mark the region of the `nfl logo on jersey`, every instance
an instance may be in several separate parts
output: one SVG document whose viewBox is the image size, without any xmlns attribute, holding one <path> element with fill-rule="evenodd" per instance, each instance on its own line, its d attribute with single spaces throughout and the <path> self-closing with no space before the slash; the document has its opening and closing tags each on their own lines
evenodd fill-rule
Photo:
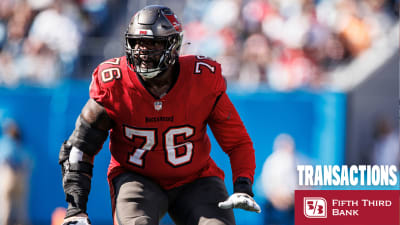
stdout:
<svg viewBox="0 0 400 225">
<path fill-rule="evenodd" d="M 156 101 L 155 103 L 154 101 L 154 106 L 155 110 L 159 111 L 160 110 L 162 109 L 162 102 L 160 101 Z"/>
</svg>

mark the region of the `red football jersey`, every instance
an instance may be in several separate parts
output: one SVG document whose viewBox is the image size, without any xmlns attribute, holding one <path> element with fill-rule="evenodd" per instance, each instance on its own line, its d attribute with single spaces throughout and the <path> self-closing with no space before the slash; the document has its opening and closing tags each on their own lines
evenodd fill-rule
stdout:
<svg viewBox="0 0 400 225">
<path fill-rule="evenodd" d="M 240 176 L 249 178 L 253 181 L 255 162 L 253 145 L 238 114 L 226 94 L 226 83 L 221 73 L 221 67 L 217 62 L 198 56 L 180 56 L 179 61 L 180 72 L 176 82 L 167 94 L 160 99 L 154 97 L 142 84 L 137 74 L 128 68 L 125 57 L 115 58 L 101 63 L 94 71 L 90 88 L 90 97 L 102 105 L 115 123 L 110 132 L 110 143 L 111 159 L 108 174 L 109 180 L 124 171 L 132 171 L 149 177 L 166 189 L 170 189 L 192 181 L 200 177 L 217 176 L 224 180 L 224 173 L 209 156 L 211 145 L 206 131 L 208 123 L 222 149 L 230 156 L 234 180 Z"/>
</svg>

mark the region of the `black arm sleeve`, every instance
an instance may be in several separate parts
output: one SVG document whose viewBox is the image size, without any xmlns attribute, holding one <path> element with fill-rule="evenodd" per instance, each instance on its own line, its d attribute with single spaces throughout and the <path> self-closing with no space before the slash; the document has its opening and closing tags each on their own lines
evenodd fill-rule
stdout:
<svg viewBox="0 0 400 225">
<path fill-rule="evenodd" d="M 81 154 L 85 154 L 92 157 L 101 149 L 103 144 L 107 138 L 108 132 L 94 128 L 81 117 L 79 117 L 76 123 L 75 129 L 69 140 L 63 143 L 59 155 L 59 164 L 61 164 L 63 180 L 62 182 L 68 206 L 66 218 L 82 213 L 86 213 L 86 206 L 91 187 L 91 179 L 93 166 L 91 162 L 82 158 L 73 162 L 70 162 L 69 157 L 73 149 Z"/>
</svg>

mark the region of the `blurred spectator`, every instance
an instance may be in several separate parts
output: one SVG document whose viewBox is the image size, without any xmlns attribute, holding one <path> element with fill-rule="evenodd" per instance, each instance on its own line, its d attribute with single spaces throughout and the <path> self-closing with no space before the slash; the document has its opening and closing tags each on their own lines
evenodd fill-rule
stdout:
<svg viewBox="0 0 400 225">
<path fill-rule="evenodd" d="M 56 52 L 43 42 L 33 38 L 29 38 L 24 42 L 23 49 L 23 55 L 16 60 L 17 64 L 24 66 L 18 68 L 18 72 L 26 81 L 30 81 L 32 83 L 39 83 L 42 85 L 51 85 L 56 83 L 60 78 L 61 63 L 58 56 Z"/>
<path fill-rule="evenodd" d="M 384 118 L 380 118 L 375 122 L 374 141 L 372 159 L 372 164 L 383 165 L 395 165 L 400 168 L 400 163 L 399 134 L 397 130 L 395 130 L 388 120 L 389 119 Z"/>
<path fill-rule="evenodd" d="M 191 42 L 190 50 L 183 53 L 198 54 L 206 54 L 216 58 L 225 69 L 228 82 L 236 82 L 242 87 L 256 87 L 260 84 L 267 84 L 274 89 L 281 91 L 288 91 L 304 87 L 321 88 L 329 86 L 328 74 L 336 69 L 349 63 L 370 47 L 373 42 L 381 37 L 388 29 L 392 28 L 398 17 L 395 13 L 396 9 L 390 6 L 398 4 L 397 0 L 375 0 L 360 1 L 350 0 L 324 1 L 302 0 L 251 0 L 235 1 L 225 5 L 226 1 L 205 1 L 201 4 L 205 10 L 199 10 L 200 6 L 193 1 L 188 1 L 185 10 L 185 21 L 191 31 L 185 33 L 186 41 Z M 265 45 L 255 39 L 260 40 L 260 35 L 267 40 L 268 45 L 269 59 L 260 64 L 258 59 L 250 56 L 255 55 L 253 50 L 259 48 L 258 53 L 263 52 Z M 227 28 L 234 32 L 235 48 L 227 48 L 229 40 L 222 38 L 218 34 Z M 222 20 L 214 15 L 216 11 L 222 12 L 228 16 Z M 240 3 L 240 14 L 237 13 L 237 7 Z M 232 49 L 241 54 L 232 54 Z M 235 23 L 231 23 L 235 17 Z"/>
<path fill-rule="evenodd" d="M 320 70 L 319 68 L 306 52 L 300 49 L 283 49 L 281 53 L 279 58 L 275 58 L 269 66 L 269 70 L 268 79 L 270 86 L 274 89 L 280 91 L 291 91 L 291 90 L 308 86 L 320 76 Z"/>
<path fill-rule="evenodd" d="M 2 45 L 0 57 L 0 84 L 3 83 L 9 86 L 16 85 L 22 80 L 24 75 L 20 73 L 19 69 L 21 68 L 17 61 L 23 54 L 23 49 L 24 39 L 26 35 L 28 27 L 30 26 L 31 20 L 33 16 L 33 13 L 30 7 L 26 2 L 22 1 L 12 1 L 12 4 L 8 5 L 7 11 L 12 12 L 9 16 L 6 12 L 7 17 L 2 17 L 6 20 L 3 21 L 5 26 L 4 34 L 6 42 Z"/>
<path fill-rule="evenodd" d="M 313 17 L 313 8 L 307 6 L 308 1 L 303 0 L 299 1 L 283 0 L 285 1 L 271 1 L 275 11 L 279 12 L 278 14 L 274 14 L 265 18 L 263 22 L 263 31 L 266 36 L 271 39 L 274 43 L 283 45 L 286 48 L 294 49 L 298 49 L 302 47 L 306 40 L 307 34 L 310 28 Z"/>
<path fill-rule="evenodd" d="M 3 46 L 3 50 L 10 53 L 13 57 L 17 57 L 20 53 L 21 55 L 23 41 L 27 30 L 30 25 L 33 15 L 33 13 L 29 5 L 25 2 L 18 2 L 14 5 L 13 10 L 14 12 L 8 21 L 7 28 L 7 43 Z"/>
<path fill-rule="evenodd" d="M 337 26 L 336 28 L 338 33 L 344 41 L 353 57 L 357 56 L 371 46 L 372 39 L 371 32 L 371 28 L 362 17 L 361 12 L 360 14 L 359 6 L 355 0 L 339 0 L 337 4 L 338 10 L 340 14 L 337 21 Z"/>
<path fill-rule="evenodd" d="M 239 72 L 239 76 L 238 80 L 241 86 L 247 88 L 253 88 L 258 86 L 261 82 L 265 82 L 266 80 L 268 66 L 270 59 L 270 47 L 268 41 L 264 35 L 260 34 L 253 34 L 248 37 L 244 43 L 241 59 L 241 68 Z"/>
<path fill-rule="evenodd" d="M 2 48 L 7 41 L 7 22 L 12 15 L 13 15 L 13 9 L 15 2 L 14 0 L 3 0 L 1 1 L 0 2 L 0 49 Z"/>
<path fill-rule="evenodd" d="M 99 26 L 103 25 L 104 21 L 109 17 L 107 4 L 107 0 L 80 0 L 78 1 L 74 0 L 70 0 L 70 3 L 74 2 L 78 2 L 79 5 L 69 4 L 69 7 L 64 7 L 69 9 L 70 13 L 66 13 L 71 17 L 74 18 L 76 24 L 81 26 L 81 29 L 86 31 L 88 33 L 96 32 Z M 101 32 L 106 32 L 106 29 L 101 29 L 100 28 Z M 71 15 L 72 10 L 74 15 Z M 105 36 L 105 33 L 100 34 Z M 73 10 L 70 9 L 73 8 Z"/>
<path fill-rule="evenodd" d="M 300 88 L 320 88 L 329 87 L 329 73 L 333 73 L 336 69 L 349 63 L 374 45 L 386 43 L 378 41 L 398 22 L 398 0 L 368 0 L 364 1 L 350 0 L 321 1 L 307 0 L 210 0 L 202 1 L 186 0 L 182 5 L 185 30 L 182 54 L 191 54 L 206 55 L 218 60 L 229 83 L 238 83 L 239 87 L 254 88 L 263 83 L 278 91 L 289 91 Z M 124 12 L 115 16 L 113 9 L 125 8 L 129 10 L 140 5 L 129 1 L 95 0 L 1 0 L 0 4 L 0 85 L 17 85 L 22 82 L 51 85 L 66 77 L 90 79 L 90 75 L 83 75 L 79 72 L 91 70 L 86 67 L 95 59 L 103 58 L 108 45 L 104 45 L 104 49 L 94 49 L 91 43 L 104 43 L 116 33 L 119 21 L 118 17 L 124 17 Z M 34 49 L 30 50 L 28 46 L 34 45 Z M 79 47 L 84 42 L 84 48 Z M 28 65 L 24 69 L 21 65 Z M 173 4 L 179 1 L 170 1 Z"/>
<path fill-rule="evenodd" d="M 7 118 L 2 125 L 3 131 L 3 135 L 0 139 L 0 176 L 2 180 L 0 183 L 0 200 L 1 198 L 0 207 L 0 224 L 5 225 L 11 225 L 18 224 L 22 225 L 29 224 L 27 212 L 27 199 L 29 187 L 29 179 L 31 167 L 31 162 L 26 150 L 21 141 L 21 135 L 18 125 L 12 120 Z"/>
<path fill-rule="evenodd" d="M 317 63 L 322 71 L 320 72 L 328 72 L 332 71 L 339 66 L 344 64 L 348 62 L 349 58 L 349 52 L 348 50 L 340 38 L 339 35 L 330 31 L 322 32 L 318 31 L 319 34 L 316 34 L 321 37 L 308 37 L 310 38 L 309 42 L 305 45 L 304 50 L 306 54 L 310 56 L 313 61 Z M 324 28 L 315 28 L 318 29 L 326 29 Z M 323 79 L 323 76 L 318 77 Z"/>
<path fill-rule="evenodd" d="M 29 31 L 28 39 L 32 39 L 36 42 L 41 42 L 46 45 L 51 50 L 55 52 L 61 61 L 63 66 L 61 71 L 65 76 L 69 76 L 73 71 L 78 55 L 80 43 L 82 39 L 82 35 L 78 27 L 71 18 L 64 14 L 63 7 L 65 6 L 61 0 L 45 0 L 47 4 L 44 6 L 40 6 L 40 8 L 47 8 L 40 12 L 35 18 Z"/>
<path fill-rule="evenodd" d="M 240 1 L 238 0 L 216 0 L 211 2 L 208 9 L 204 13 L 203 21 L 208 27 L 212 27 L 213 29 L 218 30 L 222 29 L 225 27 L 234 26 L 237 22 L 239 17 L 240 7 Z M 224 13 L 220 13 L 222 8 Z"/>
<path fill-rule="evenodd" d="M 293 138 L 288 134 L 282 133 L 277 136 L 274 141 L 273 150 L 272 154 L 267 158 L 263 166 L 261 177 L 262 184 L 264 193 L 266 197 L 266 203 L 264 212 L 265 216 L 264 225 L 287 225 L 294 224 L 294 190 L 298 189 L 297 182 L 297 176 L 296 165 L 308 161 L 296 151 L 295 142 Z"/>
<path fill-rule="evenodd" d="M 62 78 L 72 76 L 74 71 L 76 71 L 76 65 L 81 49 L 79 49 L 81 41 L 85 34 L 92 33 L 104 22 L 107 17 L 107 0 L 89 0 L 83 1 L 67 0 L 63 1 L 59 0 L 4 0 L 0 2 L 0 85 L 13 86 L 25 82 L 30 84 L 53 85 Z"/>
<path fill-rule="evenodd" d="M 245 33 L 256 33 L 261 31 L 261 27 L 262 21 L 267 20 L 272 17 L 277 15 L 277 13 L 270 5 L 267 0 L 255 0 L 253 1 L 248 1 L 248 2 L 244 4 L 242 11 L 243 23 L 244 28 L 243 28 Z"/>
<path fill-rule="evenodd" d="M 384 0 L 367 0 L 363 1 L 360 1 L 360 7 L 362 14 L 363 19 L 368 26 L 370 31 L 370 35 L 372 40 L 376 40 L 382 37 L 387 34 L 390 29 L 394 24 L 395 20 L 395 14 L 390 12 L 392 11 L 390 1 Z"/>
<path fill-rule="evenodd" d="M 0 84 L 3 85 L 10 86 L 14 86 L 16 85 L 20 82 L 20 78 L 18 73 L 17 75 L 17 67 L 15 63 L 14 64 L 14 59 L 9 52 L 5 52 L 1 54 L 0 55 Z"/>
</svg>

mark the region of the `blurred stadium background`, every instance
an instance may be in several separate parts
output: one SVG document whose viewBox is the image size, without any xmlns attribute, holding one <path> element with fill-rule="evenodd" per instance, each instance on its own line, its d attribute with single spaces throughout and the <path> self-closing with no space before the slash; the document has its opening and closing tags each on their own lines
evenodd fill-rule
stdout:
<svg viewBox="0 0 400 225">
<path fill-rule="evenodd" d="M 66 207 L 62 189 L 58 153 L 61 144 L 72 132 L 75 120 L 88 97 L 88 89 L 92 71 L 101 61 L 124 54 L 123 35 L 130 18 L 138 9 L 150 4 L 163 4 L 172 8 L 184 24 L 184 42 L 182 54 L 197 54 L 209 56 L 220 62 L 229 85 L 228 92 L 242 117 L 255 146 L 257 165 L 254 189 L 257 201 L 263 204 L 266 200 L 258 182 L 264 161 L 272 152 L 274 140 L 279 134 L 286 133 L 293 138 L 297 151 L 307 157 L 311 162 L 321 164 L 367 164 L 376 162 L 374 147 L 381 127 L 385 125 L 398 137 L 399 71 L 399 0 L 206 0 L 202 1 L 188 0 L 153 1 L 139 0 L 0 0 L 0 124 L 7 118 L 13 118 L 21 128 L 24 145 L 28 148 L 34 162 L 30 179 L 28 205 L 29 219 L 33 225 L 51 224 L 51 215 L 57 207 Z M 112 224 L 106 172 L 110 156 L 106 145 L 96 158 L 92 190 L 89 197 L 88 212 L 94 225 Z M 229 161 L 213 140 L 212 155 L 219 166 L 225 170 L 227 187 L 232 191 Z M 263 224 L 263 215 L 235 210 L 238 224 Z M 163 224 L 170 224 L 168 218 L 163 220 Z"/>
</svg>

